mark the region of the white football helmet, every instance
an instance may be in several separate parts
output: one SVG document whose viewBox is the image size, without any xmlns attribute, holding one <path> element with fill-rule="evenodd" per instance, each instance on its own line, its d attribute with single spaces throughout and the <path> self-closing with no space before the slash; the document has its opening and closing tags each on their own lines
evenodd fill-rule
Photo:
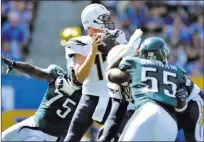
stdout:
<svg viewBox="0 0 204 142">
<path fill-rule="evenodd" d="M 114 23 L 112 22 L 110 13 L 103 5 L 99 4 L 91 4 L 87 6 L 86 6 L 82 12 L 81 15 L 81 19 L 84 29 L 87 30 L 91 27 L 91 28 L 103 30 L 113 30 L 115 27 Z"/>
</svg>

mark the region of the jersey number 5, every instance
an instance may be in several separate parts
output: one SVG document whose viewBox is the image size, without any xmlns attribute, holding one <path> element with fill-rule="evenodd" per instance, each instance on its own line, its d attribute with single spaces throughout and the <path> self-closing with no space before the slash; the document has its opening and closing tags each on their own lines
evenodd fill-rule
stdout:
<svg viewBox="0 0 204 142">
<path fill-rule="evenodd" d="M 76 105 L 76 103 L 72 100 L 68 98 L 67 98 L 63 104 L 62 105 L 63 108 L 66 108 L 66 111 L 63 112 L 62 110 L 58 109 L 56 112 L 59 117 L 64 118 L 68 115 L 69 112 L 71 112 L 71 110 L 68 106 L 69 103 L 73 104 L 71 105 Z M 54 102 L 61 98 L 62 96 L 63 98 L 63 94 L 59 91 L 58 91 L 56 88 L 55 93 L 59 94 L 57 95 L 48 101 L 46 103 L 47 106 L 49 106 Z"/>
<path fill-rule="evenodd" d="M 157 78 L 150 76 L 147 75 L 147 72 L 155 72 L 156 74 L 157 70 L 156 68 L 147 67 L 143 67 L 141 73 L 142 73 L 141 78 L 142 83 L 144 81 L 150 80 L 152 85 L 151 89 L 149 89 L 153 92 L 157 92 L 159 91 L 158 80 Z M 164 94 L 170 97 L 171 97 L 175 98 L 177 87 L 178 86 L 174 83 L 170 81 L 169 82 L 169 77 L 170 77 L 176 78 L 178 76 L 174 73 L 166 71 L 163 71 L 163 84 L 166 85 L 170 85 L 171 87 L 171 93 L 170 90 L 164 89 Z"/>
</svg>

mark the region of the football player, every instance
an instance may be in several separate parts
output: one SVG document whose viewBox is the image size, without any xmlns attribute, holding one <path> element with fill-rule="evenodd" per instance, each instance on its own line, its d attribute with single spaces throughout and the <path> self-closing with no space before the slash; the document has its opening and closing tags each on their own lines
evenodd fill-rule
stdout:
<svg viewBox="0 0 204 142">
<path fill-rule="evenodd" d="M 190 142 L 191 141 L 203 141 L 204 136 L 203 135 L 204 128 L 203 121 L 203 112 L 204 106 L 202 97 L 203 93 L 201 92 L 199 87 L 191 81 L 185 73 L 184 71 L 183 71 L 185 79 L 185 84 L 181 85 L 178 89 L 177 94 L 181 96 L 186 94 L 185 93 L 187 92 L 189 96 L 187 97 L 187 101 L 188 105 L 185 111 L 181 113 L 176 111 L 176 116 L 178 124 L 179 129 L 183 129 L 184 131 L 185 136 L 185 140 Z M 111 56 L 112 59 L 116 58 L 114 56 L 119 54 L 118 48 L 113 48 L 111 52 L 109 52 L 109 55 L 108 60 Z M 131 48 L 132 52 L 134 52 L 134 48 L 133 51 Z"/>
<path fill-rule="evenodd" d="M 119 85 L 109 82 L 108 81 L 108 86 L 110 91 L 114 94 L 119 96 L 122 98 L 119 100 L 115 100 L 115 98 L 112 102 L 111 111 L 105 123 L 101 129 L 100 130 L 98 136 L 98 141 L 109 141 L 113 140 L 116 141 L 120 138 L 119 137 L 122 132 L 124 127 L 134 111 L 134 105 L 132 104 L 132 100 L 130 88 L 128 84 L 126 85 Z M 114 59 L 116 59 L 122 55 L 120 54 L 125 54 L 122 56 L 129 55 L 134 55 L 138 53 L 134 52 L 137 50 L 139 46 L 141 41 L 141 37 L 143 33 L 140 29 L 136 29 L 133 35 L 131 36 L 129 41 L 127 45 L 122 45 L 114 47 L 114 49 L 111 49 L 111 53 L 108 53 L 107 62 L 109 64 L 114 63 Z M 131 47 L 132 51 L 130 52 L 123 52 L 125 48 L 123 47 Z"/>
<path fill-rule="evenodd" d="M 103 124 L 107 117 L 110 111 L 111 104 L 111 100 L 108 94 L 107 82 L 104 78 L 104 75 L 107 64 L 106 61 L 106 53 L 100 52 L 99 48 L 102 43 L 101 40 L 101 35 L 98 33 L 103 33 L 109 37 L 115 39 L 115 44 L 126 44 L 126 40 L 125 35 L 121 30 L 109 30 L 114 28 L 114 23 L 112 22 L 110 13 L 103 5 L 99 4 L 90 4 L 83 10 L 81 15 L 81 19 L 84 29 L 88 31 L 88 35 L 74 38 L 69 41 L 66 46 L 66 57 L 68 60 L 67 65 L 69 69 L 70 66 L 74 68 L 76 77 L 79 82 L 83 83 L 82 92 L 82 97 L 75 113 L 70 127 L 67 135 L 64 141 L 80 141 L 82 137 L 86 131 L 91 125 L 95 121 Z M 111 98 L 118 99 L 117 97 L 114 97 L 114 94 L 111 94 Z"/>
<path fill-rule="evenodd" d="M 160 38 L 152 37 L 145 40 L 142 44 L 139 51 L 139 57 L 132 57 L 134 56 L 124 57 L 119 63 L 119 68 L 113 68 L 109 70 L 107 74 L 109 81 L 119 84 L 122 84 L 129 81 L 136 110 L 136 111 L 128 122 L 119 140 L 124 141 L 160 141 L 158 140 L 167 141 L 173 141 L 176 139 L 177 131 L 177 126 L 175 114 L 175 109 L 180 112 L 185 110 L 187 106 L 186 100 L 185 99 L 186 95 L 182 96 L 177 95 L 177 90 L 181 84 L 186 82 L 184 73 L 181 69 L 171 65 L 168 65 L 168 56 L 169 52 L 164 41 Z"/>
<path fill-rule="evenodd" d="M 74 70 L 70 69 L 68 73 L 64 72 L 63 69 L 56 65 L 51 65 L 46 69 L 44 69 L 37 67 L 25 62 L 16 62 L 4 57 L 3 56 L 2 60 L 8 67 L 8 71 L 15 69 L 23 73 L 27 74 L 31 76 L 48 82 L 48 88 L 44 96 L 38 109 L 34 115 L 27 119 L 21 122 L 10 127 L 3 132 L 2 133 L 2 140 L 5 141 L 58 141 L 63 139 L 66 135 L 69 126 L 76 108 L 78 104 L 81 97 L 81 86 L 82 84 L 77 81 L 74 74 Z"/>
</svg>

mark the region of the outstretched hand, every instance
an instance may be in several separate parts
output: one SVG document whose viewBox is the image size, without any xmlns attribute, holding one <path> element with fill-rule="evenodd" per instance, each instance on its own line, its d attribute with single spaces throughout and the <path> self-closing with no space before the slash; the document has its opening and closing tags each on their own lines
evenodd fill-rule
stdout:
<svg viewBox="0 0 204 142">
<path fill-rule="evenodd" d="M 136 52 L 138 49 L 142 39 L 141 38 L 141 37 L 143 33 L 141 29 L 136 29 L 133 35 L 131 36 L 127 46 L 126 50 L 124 50 L 121 54 L 120 53 L 121 57 L 130 56 L 136 55 Z"/>
<path fill-rule="evenodd" d="M 1 57 L 2 61 L 6 64 L 7 69 L 6 74 L 7 74 L 15 67 L 16 63 L 16 62 L 9 59 L 5 57 Z"/>
<path fill-rule="evenodd" d="M 128 41 L 128 45 L 132 47 L 136 50 L 137 50 L 139 46 L 141 41 L 141 37 L 143 33 L 141 29 L 136 29 L 134 33 L 130 38 L 129 43 Z"/>
</svg>

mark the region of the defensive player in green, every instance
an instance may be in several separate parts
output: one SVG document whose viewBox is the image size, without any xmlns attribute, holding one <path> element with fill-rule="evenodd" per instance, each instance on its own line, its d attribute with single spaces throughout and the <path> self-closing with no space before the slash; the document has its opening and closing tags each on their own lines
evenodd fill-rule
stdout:
<svg viewBox="0 0 204 142">
<path fill-rule="evenodd" d="M 178 111 L 183 111 L 187 107 L 185 97 L 177 96 L 177 91 L 180 85 L 185 83 L 185 77 L 183 72 L 180 68 L 168 64 L 168 60 L 169 52 L 164 41 L 160 38 L 156 37 L 147 38 L 141 45 L 139 52 L 139 57 L 131 56 L 125 57 L 120 61 L 119 59 L 119 64 L 118 68 L 113 68 L 108 70 L 107 75 L 109 82 L 120 84 L 129 83 L 134 101 L 135 108 L 136 110 L 124 129 L 119 141 L 175 141 L 178 129 L 175 117 L 175 109 Z"/>
<path fill-rule="evenodd" d="M 75 78 L 74 73 L 71 68 L 68 73 L 64 72 L 63 69 L 56 65 L 50 65 L 47 69 L 43 69 L 32 65 L 25 62 L 17 62 L 10 60 L 7 58 L 3 57 L 2 60 L 8 67 L 8 72 L 13 69 L 15 69 L 23 73 L 27 74 L 31 76 L 48 82 L 48 88 L 42 100 L 38 109 L 34 115 L 27 119 L 19 123 L 14 125 L 2 132 L 2 140 L 5 141 L 58 141 L 64 137 L 67 132 L 72 119 L 72 117 L 78 104 L 81 97 L 81 84 Z"/>
</svg>

